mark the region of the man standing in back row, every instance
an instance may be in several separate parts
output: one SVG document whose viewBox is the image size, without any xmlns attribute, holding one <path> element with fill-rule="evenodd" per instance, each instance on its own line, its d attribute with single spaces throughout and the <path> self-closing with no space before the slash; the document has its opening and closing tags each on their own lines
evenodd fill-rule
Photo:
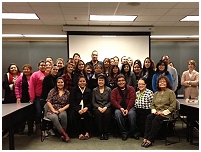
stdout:
<svg viewBox="0 0 201 152">
<path fill-rule="evenodd" d="M 172 67 L 169 65 L 170 61 L 170 59 L 168 55 L 164 55 L 164 57 L 163 55 L 161 59 L 166 62 L 167 66 L 167 71 L 170 71 L 168 72 L 172 75 L 174 82 L 174 86 L 172 86 L 172 90 L 175 92 L 177 90 L 178 84 L 178 75 L 177 70 L 173 67 Z"/>
<path fill-rule="evenodd" d="M 99 64 L 103 65 L 103 62 L 102 61 L 98 61 L 98 53 L 95 49 L 94 52 L 93 50 L 91 56 L 92 60 L 91 61 L 86 63 L 87 64 L 91 65 L 91 67 L 93 67 L 94 70 L 94 66 L 99 63 Z"/>
</svg>

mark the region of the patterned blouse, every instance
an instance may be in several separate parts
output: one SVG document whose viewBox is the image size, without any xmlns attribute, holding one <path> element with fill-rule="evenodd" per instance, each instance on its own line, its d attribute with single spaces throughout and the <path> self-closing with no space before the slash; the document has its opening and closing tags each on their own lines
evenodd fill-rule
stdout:
<svg viewBox="0 0 201 152">
<path fill-rule="evenodd" d="M 61 97 L 58 92 L 54 87 L 53 90 L 52 88 L 48 94 L 47 100 L 46 101 L 50 102 L 55 110 L 60 110 L 58 109 L 62 108 L 68 104 L 70 104 L 69 99 L 70 92 L 67 90 L 65 90 L 65 92 Z M 49 109 L 48 108 L 47 114 L 53 114 L 53 112 Z"/>
<path fill-rule="evenodd" d="M 146 88 L 143 93 L 140 93 L 140 91 L 137 91 L 136 94 L 136 99 L 134 107 L 136 108 L 149 109 L 150 109 L 150 105 L 152 101 L 153 97 L 153 92 L 150 90 Z"/>
</svg>

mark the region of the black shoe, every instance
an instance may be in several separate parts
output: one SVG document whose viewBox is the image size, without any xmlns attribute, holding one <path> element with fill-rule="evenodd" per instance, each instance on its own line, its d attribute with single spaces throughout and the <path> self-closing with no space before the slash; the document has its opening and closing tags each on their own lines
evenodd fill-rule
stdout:
<svg viewBox="0 0 201 152">
<path fill-rule="evenodd" d="M 100 140 L 104 140 L 104 134 L 101 134 L 100 139 Z"/>
<path fill-rule="evenodd" d="M 134 139 L 139 140 L 139 133 L 138 132 L 134 134 Z"/>
<path fill-rule="evenodd" d="M 147 148 L 153 145 L 151 144 L 153 143 L 150 143 L 146 142 L 144 145 L 145 148 Z"/>
<path fill-rule="evenodd" d="M 106 134 L 108 133 L 104 134 L 104 140 L 108 140 L 108 134 Z"/>
<path fill-rule="evenodd" d="M 144 147 L 146 143 L 147 142 L 142 142 L 141 147 Z"/>
<path fill-rule="evenodd" d="M 122 139 L 123 141 L 127 140 L 128 136 L 126 135 L 122 135 Z"/>
</svg>

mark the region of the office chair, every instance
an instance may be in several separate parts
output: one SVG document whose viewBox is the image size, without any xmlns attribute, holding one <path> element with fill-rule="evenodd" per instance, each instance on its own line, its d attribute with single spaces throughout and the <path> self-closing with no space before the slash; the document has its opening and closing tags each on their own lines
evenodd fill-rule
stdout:
<svg viewBox="0 0 201 152">
<path fill-rule="evenodd" d="M 172 111 L 171 118 L 163 120 L 163 124 L 165 125 L 164 132 L 165 143 L 166 147 L 168 145 L 174 144 L 180 142 L 180 138 L 175 128 L 176 121 L 180 120 L 179 119 L 179 116 L 180 104 L 178 100 L 176 100 L 176 109 L 173 113 Z M 173 134 L 177 134 L 176 135 L 178 139 L 178 141 L 171 141 L 167 139 L 170 127 L 172 127 Z"/>
<path fill-rule="evenodd" d="M 42 114 L 41 127 L 41 142 L 43 142 L 44 141 L 47 136 L 48 138 L 48 133 L 45 131 L 52 129 L 53 127 L 52 121 L 48 118 L 47 117 L 46 113 L 47 114 L 48 107 L 47 102 L 44 106 L 42 113 L 44 114 Z"/>
</svg>

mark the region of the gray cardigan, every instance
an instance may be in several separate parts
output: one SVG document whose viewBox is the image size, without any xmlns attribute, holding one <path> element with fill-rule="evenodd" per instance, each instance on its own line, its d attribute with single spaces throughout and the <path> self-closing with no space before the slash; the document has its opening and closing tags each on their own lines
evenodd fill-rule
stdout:
<svg viewBox="0 0 201 152">
<path fill-rule="evenodd" d="M 110 97 L 111 92 L 111 88 L 110 88 L 106 86 L 105 86 L 103 94 L 102 92 L 101 94 L 98 87 L 97 87 L 93 89 L 92 95 L 92 99 L 93 109 L 97 109 L 99 107 L 103 108 L 104 107 L 109 107 L 111 106 Z"/>
</svg>

